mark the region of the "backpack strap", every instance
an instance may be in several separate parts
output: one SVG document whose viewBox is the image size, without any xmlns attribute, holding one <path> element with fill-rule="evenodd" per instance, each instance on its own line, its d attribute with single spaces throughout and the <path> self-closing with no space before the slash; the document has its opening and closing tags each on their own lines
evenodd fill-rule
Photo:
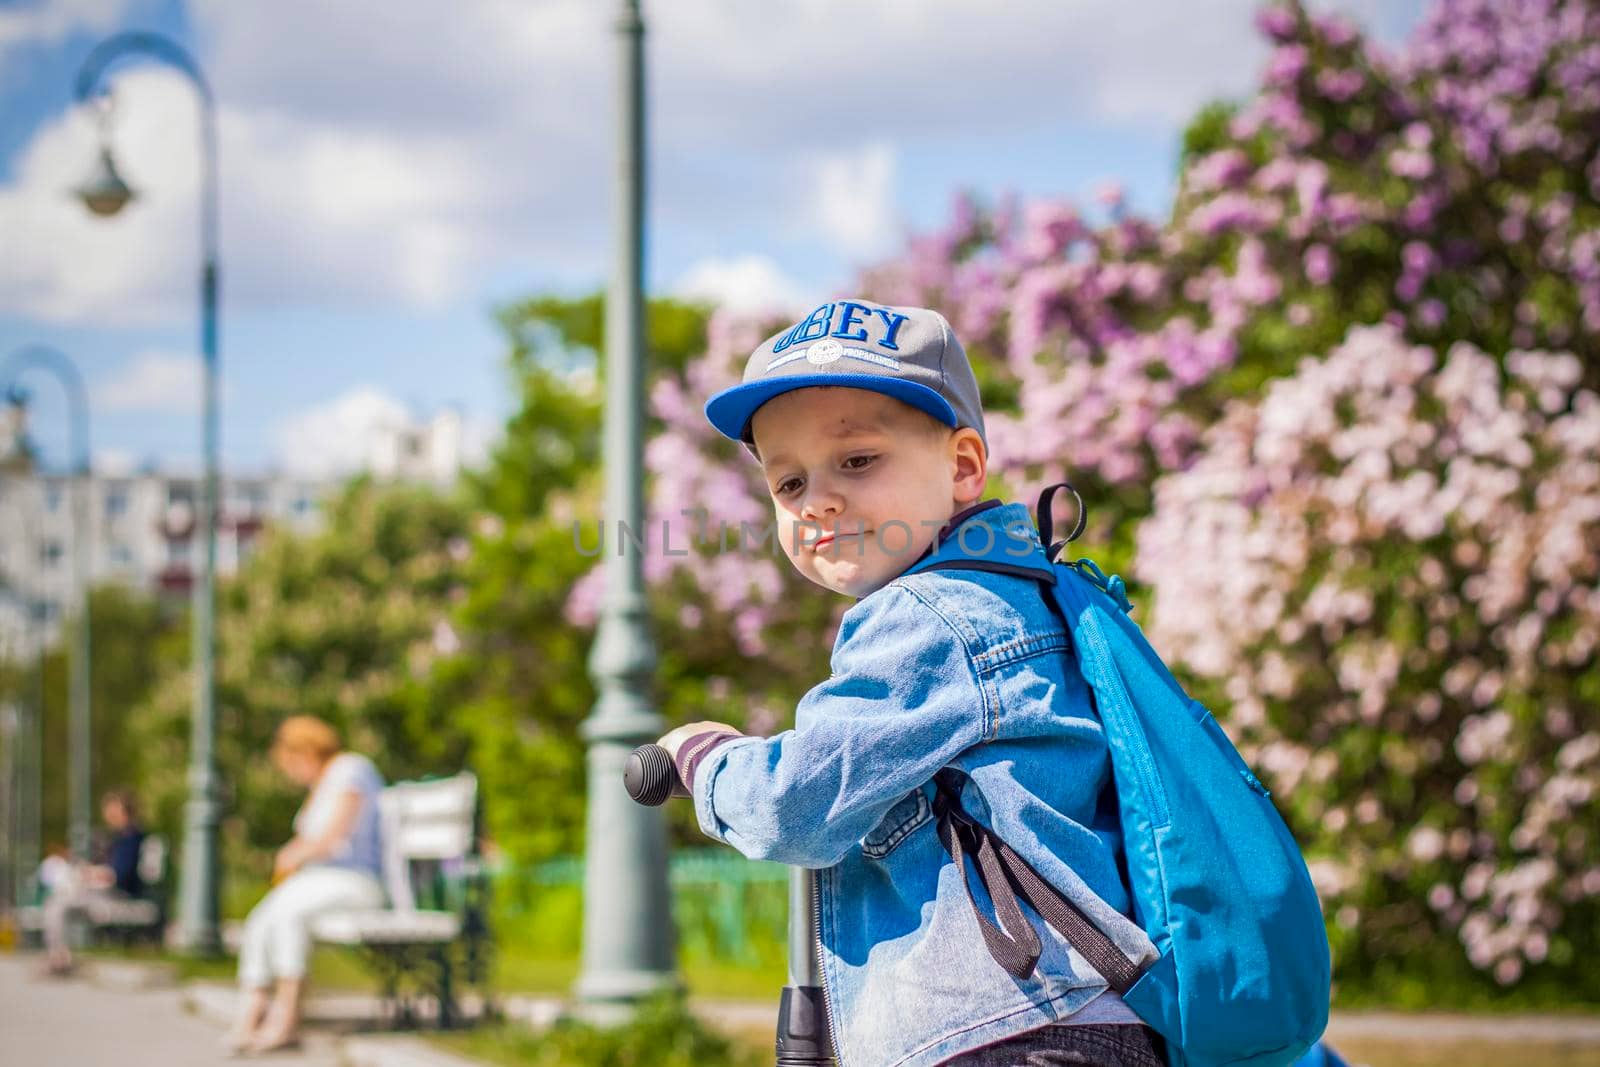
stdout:
<svg viewBox="0 0 1600 1067">
<path fill-rule="evenodd" d="M 937 791 L 934 803 L 940 840 L 956 864 L 986 945 L 995 961 L 1018 981 L 1033 976 L 1042 949 L 1039 937 L 1018 906 L 1019 896 L 1068 941 L 1106 980 L 1119 995 L 1125 994 L 1138 980 L 1142 971 L 1074 904 L 1037 874 L 1029 864 L 988 828 L 970 817 L 960 805 L 961 772 L 947 766 L 935 775 Z M 989 921 L 978 904 L 969 880 L 966 857 L 969 850 L 977 856 L 979 877 L 1004 925 L 1019 932 L 1013 937 Z"/>
<path fill-rule="evenodd" d="M 935 774 L 936 793 L 933 804 L 941 844 L 956 864 L 981 933 L 993 959 L 1018 981 L 1034 975 L 1042 949 L 1039 935 L 1022 911 L 1018 900 L 1026 902 L 1093 966 L 1119 995 L 1131 988 L 1142 974 L 1138 966 L 1075 905 L 1036 873 L 1029 864 L 995 833 L 969 816 L 960 805 L 960 794 L 965 775 L 948 766 Z M 1056 556 L 1084 531 L 1085 515 L 1081 498 L 1067 482 L 1048 486 L 1040 496 L 1036 517 L 1044 551 L 1035 551 L 1023 562 L 1007 551 L 1011 559 L 997 558 L 992 541 L 986 555 L 973 554 L 956 538 L 932 559 L 913 566 L 910 570 L 978 570 L 1032 579 L 1042 584 L 1045 602 L 1056 614 L 1064 614 L 1054 592 L 1061 566 Z M 1064 487 L 1078 502 L 1077 524 L 1068 537 L 1052 544 L 1051 504 L 1054 493 Z M 1113 582 L 1121 593 L 1121 578 L 1108 579 L 1087 559 L 1064 565 L 1108 593 Z M 988 893 L 1001 926 L 990 921 L 978 903 L 969 878 L 967 856 L 976 858 L 976 874 Z"/>
<path fill-rule="evenodd" d="M 1038 934 L 1023 914 L 1005 876 L 995 848 L 996 838 L 964 812 L 959 803 L 959 784 L 953 784 L 953 771 L 947 767 L 936 775 L 937 792 L 934 804 L 940 840 L 956 864 L 982 935 L 994 959 L 1014 978 L 1025 979 L 1034 973 L 1042 948 Z M 969 849 L 977 856 L 980 880 L 988 891 L 998 916 L 1006 927 L 1018 932 L 1012 936 L 988 920 L 977 902 L 967 875 L 966 856 Z"/>
<path fill-rule="evenodd" d="M 916 569 L 920 571 L 945 570 L 978 570 L 1005 574 L 1034 579 L 1052 586 L 1056 580 L 1054 574 L 1048 569 L 1000 561 L 967 557 L 942 560 L 929 563 Z"/>
</svg>

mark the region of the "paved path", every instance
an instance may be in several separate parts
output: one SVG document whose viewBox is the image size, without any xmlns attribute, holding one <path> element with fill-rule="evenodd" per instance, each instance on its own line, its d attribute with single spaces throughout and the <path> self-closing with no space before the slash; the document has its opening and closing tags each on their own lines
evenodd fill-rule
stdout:
<svg viewBox="0 0 1600 1067">
<path fill-rule="evenodd" d="M 153 989 L 104 988 L 85 978 L 54 980 L 34 977 L 39 956 L 0 956 L 0 1063 L 7 1067 L 122 1067 L 149 1064 L 165 1067 L 235 1067 L 244 1061 L 229 1059 L 221 1048 L 222 1027 L 185 1009 L 183 992 L 179 988 Z M 275 1054 L 270 1062 L 287 1067 L 339 1067 L 340 1059 L 332 1035 L 311 1033 L 302 1052 Z"/>
<path fill-rule="evenodd" d="M 148 1064 L 164 1067 L 233 1067 L 250 1061 L 231 1060 L 221 1050 L 220 1039 L 236 1005 L 232 988 L 219 984 L 195 984 L 188 987 L 146 988 L 153 969 L 135 964 L 89 964 L 97 973 L 90 978 L 61 981 L 33 977 L 40 956 L 0 956 L 0 1067 L 119 1067 Z M 1530 1049 L 1557 1043 L 1583 1049 L 1562 1063 L 1600 1063 L 1600 1017 L 1469 1016 L 1335 1013 L 1327 1037 L 1337 1047 L 1375 1041 L 1401 1042 L 1406 1046 L 1499 1044 Z M 305 1050 L 270 1057 L 275 1067 L 472 1067 L 408 1035 L 349 1034 L 350 1029 L 373 1017 L 376 1002 L 368 995 L 350 993 L 316 996 L 306 1008 L 316 1024 L 308 1030 Z M 696 1009 L 715 1024 L 752 1031 L 770 1028 L 775 1008 L 770 1003 L 700 1002 Z M 562 1009 L 558 999 L 512 996 L 501 1003 L 509 1018 L 536 1026 L 547 1025 Z M 1536 1051 L 1525 1063 L 1540 1062 Z"/>
</svg>

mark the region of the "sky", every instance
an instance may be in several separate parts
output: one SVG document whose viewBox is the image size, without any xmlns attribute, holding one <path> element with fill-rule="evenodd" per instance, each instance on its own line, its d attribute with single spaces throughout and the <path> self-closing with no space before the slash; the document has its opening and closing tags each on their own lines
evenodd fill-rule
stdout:
<svg viewBox="0 0 1600 1067">
<path fill-rule="evenodd" d="M 205 72 L 219 108 L 222 452 L 226 470 L 332 476 L 359 466 L 371 424 L 458 407 L 474 457 L 487 450 L 514 402 L 494 310 L 526 295 L 592 293 L 608 279 L 617 61 L 612 0 L 272 0 L 0 0 L 0 357 L 27 343 L 52 344 L 77 363 L 90 391 L 92 448 L 98 468 L 195 469 L 200 451 L 198 107 L 190 83 L 166 66 L 131 58 L 108 71 L 113 103 L 104 121 L 121 172 L 138 197 L 114 219 L 92 219 L 70 195 L 95 163 L 102 121 L 72 99 L 76 73 L 95 43 L 123 29 L 162 32 L 190 51 Z M 1245 0 L 646 0 L 647 288 L 749 307 L 809 305 L 846 285 L 859 267 L 893 253 L 908 232 L 939 226 L 956 190 L 1090 198 L 1108 180 L 1123 184 L 1133 210 L 1160 215 L 1170 206 L 1182 125 L 1207 101 L 1241 97 L 1257 79 L 1267 52 Z M 1423 0 L 1320 0 L 1314 9 L 1342 11 L 1386 45 L 1400 46 L 1422 16 Z M 50 467 L 67 463 L 66 407 L 54 382 L 28 374 L 31 435 Z"/>
</svg>

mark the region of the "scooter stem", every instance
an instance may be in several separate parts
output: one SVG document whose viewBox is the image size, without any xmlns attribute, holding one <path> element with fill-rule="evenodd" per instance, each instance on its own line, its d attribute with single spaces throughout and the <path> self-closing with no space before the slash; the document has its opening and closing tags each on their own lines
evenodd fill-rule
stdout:
<svg viewBox="0 0 1600 1067">
<path fill-rule="evenodd" d="M 817 927 L 818 908 L 814 872 L 794 866 L 789 874 L 788 963 L 788 982 L 781 994 L 775 1046 L 776 1067 L 833 1067 L 835 1061 L 830 1028 L 818 964 L 820 942 Z M 624 785 L 634 801 L 655 807 L 673 796 L 688 797 L 669 754 L 659 746 L 649 745 L 636 749 L 625 763 Z"/>
<path fill-rule="evenodd" d="M 788 958 L 788 983 L 782 992 L 776 1038 L 776 1067 L 832 1067 L 834 1059 L 829 1023 L 818 964 L 817 897 L 814 871 L 794 866 L 789 875 Z"/>
</svg>

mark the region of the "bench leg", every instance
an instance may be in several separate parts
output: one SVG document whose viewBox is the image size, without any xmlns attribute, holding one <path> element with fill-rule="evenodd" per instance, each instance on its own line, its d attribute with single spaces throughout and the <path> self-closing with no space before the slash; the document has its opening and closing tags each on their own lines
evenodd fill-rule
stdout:
<svg viewBox="0 0 1600 1067">
<path fill-rule="evenodd" d="M 459 1012 L 454 998 L 453 965 L 450 945 L 441 945 L 432 949 L 430 953 L 436 974 L 433 990 L 438 1008 L 438 1024 L 441 1029 L 450 1029 L 455 1027 L 459 1021 Z"/>
</svg>

